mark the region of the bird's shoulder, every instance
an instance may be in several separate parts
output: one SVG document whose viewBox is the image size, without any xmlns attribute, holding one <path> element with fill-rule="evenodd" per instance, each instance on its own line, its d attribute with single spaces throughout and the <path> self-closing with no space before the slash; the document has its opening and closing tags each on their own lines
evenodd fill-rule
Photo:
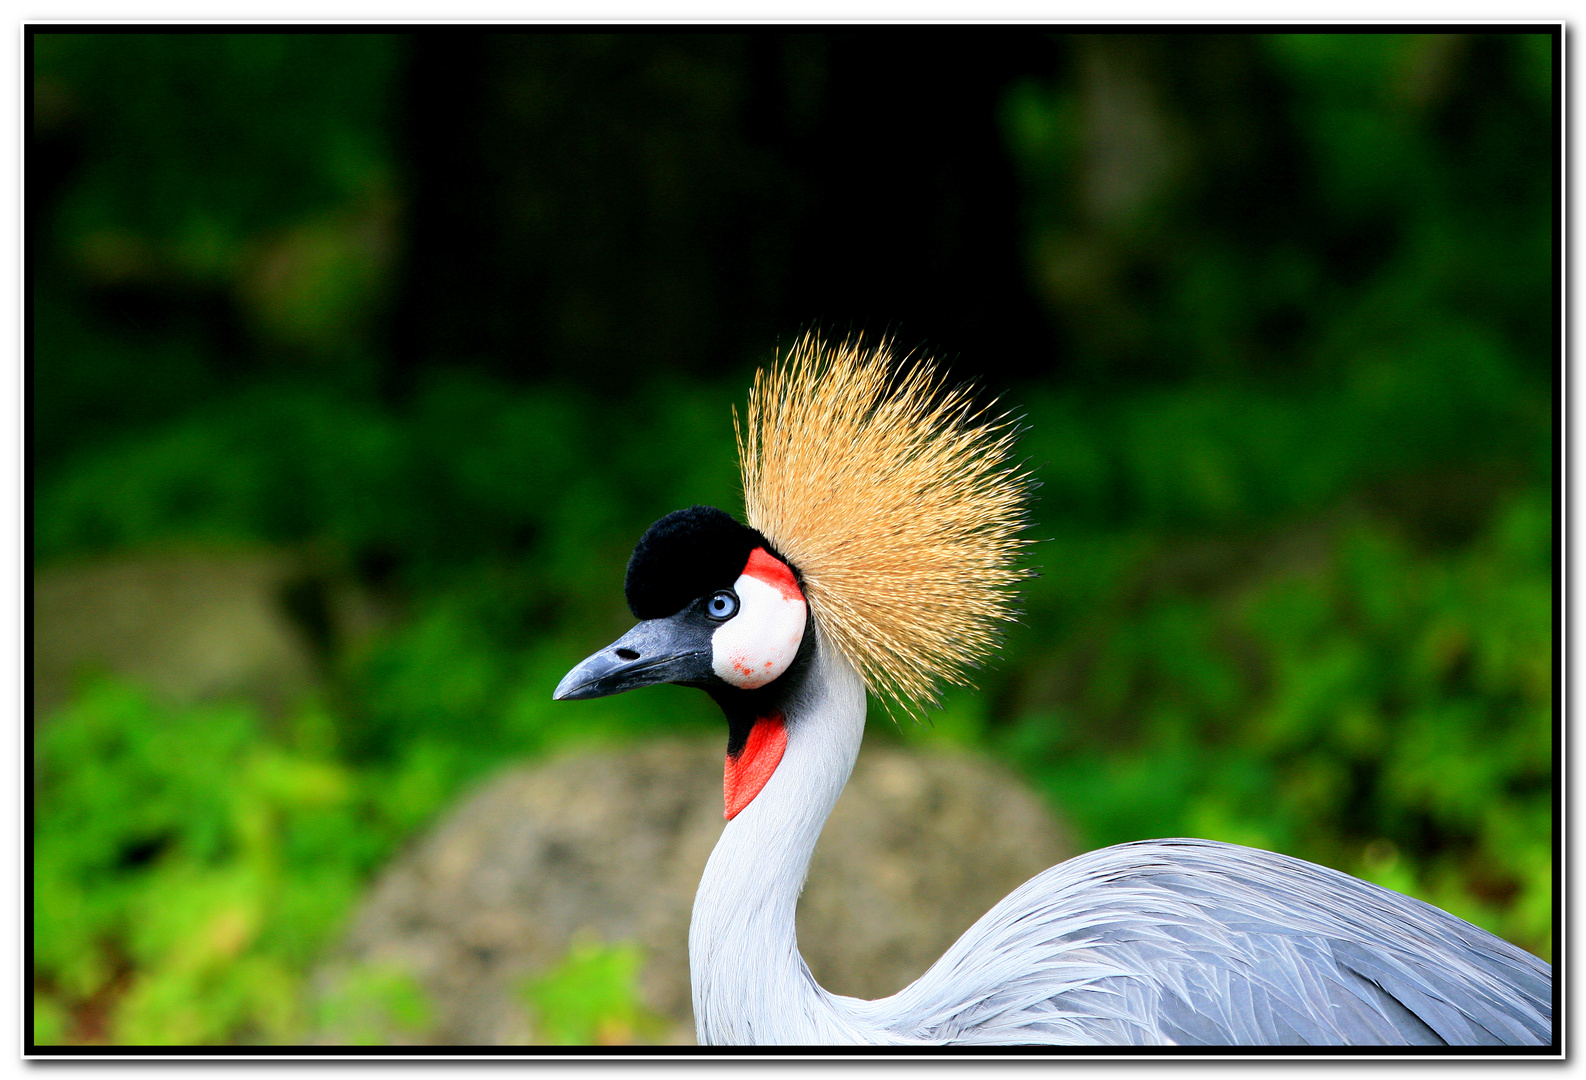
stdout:
<svg viewBox="0 0 1586 1080">
<path fill-rule="evenodd" d="M 1260 1044 L 1547 1043 L 1551 1037 L 1551 969 L 1539 959 L 1435 907 L 1327 868 L 1271 852 L 1202 840 L 1155 840 L 1122 845 L 1077 856 L 1032 878 L 977 921 L 924 976 L 895 996 L 867 1004 L 878 1022 L 906 1037 L 948 1042 L 1087 1044 Z"/>
</svg>

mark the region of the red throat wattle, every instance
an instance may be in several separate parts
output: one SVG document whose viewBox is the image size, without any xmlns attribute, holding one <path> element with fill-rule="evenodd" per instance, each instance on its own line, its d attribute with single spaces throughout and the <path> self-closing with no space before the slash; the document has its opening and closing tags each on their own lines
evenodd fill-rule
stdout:
<svg viewBox="0 0 1586 1080">
<path fill-rule="evenodd" d="M 725 819 L 730 821 L 759 794 L 779 764 L 786 747 L 787 737 L 785 724 L 781 715 L 774 715 L 757 720 L 740 752 L 726 757 L 724 776 Z"/>
</svg>

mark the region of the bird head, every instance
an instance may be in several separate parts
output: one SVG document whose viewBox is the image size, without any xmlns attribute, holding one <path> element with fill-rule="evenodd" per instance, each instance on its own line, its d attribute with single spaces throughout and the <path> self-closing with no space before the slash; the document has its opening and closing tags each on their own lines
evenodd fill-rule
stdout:
<svg viewBox="0 0 1586 1080">
<path fill-rule="evenodd" d="M 553 695 L 558 701 L 592 698 L 659 683 L 675 683 L 709 689 L 719 696 L 761 689 L 786 674 L 800 652 L 808 626 L 808 605 L 795 571 L 763 535 L 715 507 L 697 506 L 669 514 L 652 525 L 637 544 L 627 570 L 624 589 L 631 612 L 641 621 L 617 642 L 584 660 L 563 678 Z"/>
<path fill-rule="evenodd" d="M 591 698 L 664 682 L 701 687 L 713 696 L 728 718 L 727 817 L 732 818 L 770 776 L 787 740 L 783 714 L 817 647 L 836 649 L 875 695 L 913 715 L 937 701 L 942 683 L 969 684 L 967 670 L 996 648 L 999 624 L 1013 616 L 1012 586 L 1029 573 L 1017 565 L 1030 477 L 1009 462 L 1014 436 L 1010 420 L 975 408 L 965 387 L 948 387 L 931 361 L 895 361 L 886 343 L 872 350 L 853 340 L 832 349 L 812 333 L 755 377 L 743 426 L 734 410 L 747 525 L 716 508 L 698 506 L 668 514 L 643 534 L 628 565 L 624 591 L 638 625 L 570 671 L 553 694 L 559 700 Z M 735 767 L 746 777 L 735 792 Z"/>
</svg>

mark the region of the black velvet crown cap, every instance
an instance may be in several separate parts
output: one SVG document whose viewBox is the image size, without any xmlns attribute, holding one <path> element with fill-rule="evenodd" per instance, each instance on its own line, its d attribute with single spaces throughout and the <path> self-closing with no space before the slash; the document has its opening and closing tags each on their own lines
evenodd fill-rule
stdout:
<svg viewBox="0 0 1586 1080">
<path fill-rule="evenodd" d="M 637 544 L 627 567 L 624 588 L 629 608 L 638 620 L 671 617 L 695 600 L 714 591 L 731 587 L 743 570 L 751 552 L 758 546 L 781 558 L 761 533 L 744 525 L 720 509 L 699 505 L 667 514 L 648 529 Z"/>
</svg>

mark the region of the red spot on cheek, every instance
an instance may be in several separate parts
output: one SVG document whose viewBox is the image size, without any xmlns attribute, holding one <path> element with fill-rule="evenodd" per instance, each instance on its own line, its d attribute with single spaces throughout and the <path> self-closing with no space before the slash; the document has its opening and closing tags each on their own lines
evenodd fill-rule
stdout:
<svg viewBox="0 0 1586 1080">
<path fill-rule="evenodd" d="M 752 551 L 742 573 L 757 579 L 779 590 L 786 599 L 804 602 L 804 597 L 790 568 L 784 563 L 772 556 L 763 548 L 757 547 Z"/>
<path fill-rule="evenodd" d="M 756 722 L 737 757 L 729 754 L 725 760 L 724 783 L 725 819 L 731 820 L 758 795 L 773 774 L 785 751 L 787 738 L 785 725 L 781 715 L 773 714 Z"/>
</svg>

